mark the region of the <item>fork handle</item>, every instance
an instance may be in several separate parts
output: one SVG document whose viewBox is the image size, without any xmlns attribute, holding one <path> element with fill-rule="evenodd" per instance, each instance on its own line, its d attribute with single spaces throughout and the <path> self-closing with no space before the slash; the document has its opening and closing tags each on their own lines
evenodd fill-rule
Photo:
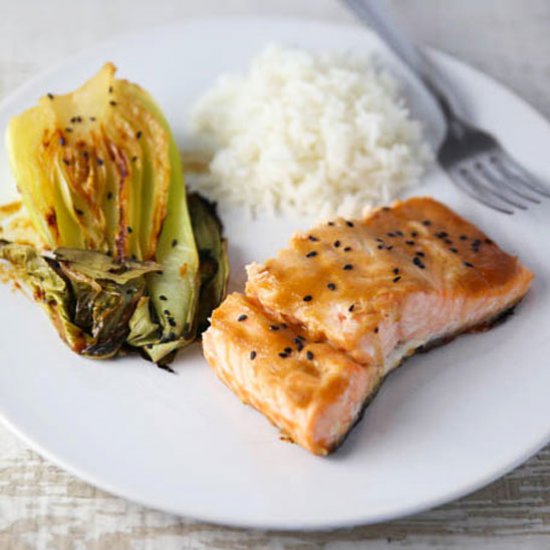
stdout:
<svg viewBox="0 0 550 550">
<path fill-rule="evenodd" d="M 455 100 L 451 101 L 448 95 L 442 91 L 444 80 L 438 70 L 425 54 L 415 46 L 395 22 L 379 0 L 342 0 L 363 22 L 368 23 L 377 33 L 397 56 L 405 63 L 420 80 L 438 103 L 444 115 L 447 120 L 456 118 L 455 114 L 457 102 Z"/>
</svg>

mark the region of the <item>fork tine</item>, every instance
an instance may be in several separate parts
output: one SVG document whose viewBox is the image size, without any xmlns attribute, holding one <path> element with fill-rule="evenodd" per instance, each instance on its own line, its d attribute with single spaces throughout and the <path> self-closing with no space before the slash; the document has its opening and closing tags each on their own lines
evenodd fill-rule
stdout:
<svg viewBox="0 0 550 550">
<path fill-rule="evenodd" d="M 493 154 L 491 157 L 491 161 L 500 168 L 501 171 L 520 185 L 544 197 L 550 198 L 550 190 L 547 189 L 541 184 L 524 168 L 512 158 L 509 154 L 504 151 L 500 151 L 499 154 Z"/>
<path fill-rule="evenodd" d="M 465 178 L 469 179 L 472 186 L 478 188 L 485 193 L 497 197 L 501 201 L 509 205 L 524 210 L 528 209 L 525 205 L 509 197 L 501 191 L 496 189 L 484 179 L 481 173 L 477 174 L 475 170 L 463 165 L 459 170 Z"/>
<path fill-rule="evenodd" d="M 474 165 L 477 170 L 483 173 L 484 177 L 497 189 L 501 189 L 504 188 L 515 195 L 532 203 L 537 204 L 541 204 L 541 200 L 519 191 L 512 185 L 504 172 L 497 167 L 494 163 L 481 160 Z"/>
<path fill-rule="evenodd" d="M 453 182 L 461 189 L 473 199 L 482 203 L 492 209 L 509 215 L 513 215 L 514 211 L 508 208 L 495 204 L 494 197 L 491 197 L 492 201 L 484 195 L 483 192 L 479 193 L 480 189 L 476 186 L 467 178 L 462 174 L 460 169 L 456 168 L 448 171 L 449 174 Z"/>
</svg>

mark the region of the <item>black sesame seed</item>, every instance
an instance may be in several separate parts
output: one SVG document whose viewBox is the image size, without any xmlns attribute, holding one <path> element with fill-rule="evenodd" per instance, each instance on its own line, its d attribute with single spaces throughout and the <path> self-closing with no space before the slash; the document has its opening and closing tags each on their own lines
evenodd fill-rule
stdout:
<svg viewBox="0 0 550 550">
<path fill-rule="evenodd" d="M 421 251 L 417 251 L 415 254 L 420 257 L 425 257 L 425 253 Z"/>
<path fill-rule="evenodd" d="M 351 270 L 353 269 L 353 265 L 351 264 L 347 264 L 343 266 L 343 270 Z"/>
<path fill-rule="evenodd" d="M 270 325 L 269 330 L 272 331 L 277 331 L 281 328 L 277 325 Z"/>
<path fill-rule="evenodd" d="M 396 233 L 396 235 L 400 237 L 404 236 L 404 233 L 402 231 L 398 230 L 394 232 Z"/>
<path fill-rule="evenodd" d="M 468 238 L 467 236 L 463 234 L 464 235 L 460 235 L 459 239 L 463 241 L 467 240 Z"/>
<path fill-rule="evenodd" d="M 393 283 L 397 283 L 401 278 L 401 276 L 397 275 L 399 276 L 394 277 L 393 279 Z"/>
<path fill-rule="evenodd" d="M 355 305 L 353 304 L 351 304 L 348 309 L 348 312 L 353 312 L 355 307 Z"/>
<path fill-rule="evenodd" d="M 376 334 L 379 332 L 379 327 L 375 327 L 373 332 Z"/>
<path fill-rule="evenodd" d="M 418 235 L 419 234 L 415 231 L 413 231 L 410 233 L 411 237 L 416 238 Z"/>
<path fill-rule="evenodd" d="M 449 236 L 448 235 L 445 231 L 442 231 L 437 233 L 436 232 L 435 236 L 440 239 L 443 239 Z"/>
<path fill-rule="evenodd" d="M 292 353 L 292 348 L 290 347 L 285 347 L 284 350 L 285 353 L 290 354 Z"/>
<path fill-rule="evenodd" d="M 348 252 L 352 250 L 353 249 L 349 246 L 345 247 L 343 250 L 345 251 L 343 252 Z"/>
<path fill-rule="evenodd" d="M 384 245 L 380 244 L 376 247 L 381 250 L 385 248 Z"/>
<path fill-rule="evenodd" d="M 309 258 L 317 256 L 318 253 L 315 251 L 311 251 L 306 254 L 306 258 Z"/>
<path fill-rule="evenodd" d="M 490 245 L 494 243 L 493 242 L 491 239 L 487 238 L 485 238 L 484 241 L 485 243 Z"/>
<path fill-rule="evenodd" d="M 308 238 L 311 242 L 318 242 L 319 240 L 318 238 L 312 235 L 309 235 Z"/>
<path fill-rule="evenodd" d="M 168 309 L 164 309 L 164 311 L 163 311 L 165 315 L 170 316 L 171 314 L 169 310 Z"/>
<path fill-rule="evenodd" d="M 245 314 L 241 314 L 237 319 L 238 322 L 242 322 L 246 320 L 249 317 Z"/>
<path fill-rule="evenodd" d="M 117 102 L 112 100 L 109 102 L 111 106 L 116 106 L 117 104 Z"/>
<path fill-rule="evenodd" d="M 304 302 L 308 302 L 312 301 L 313 298 L 312 295 L 307 295 L 303 297 L 303 300 Z"/>
<path fill-rule="evenodd" d="M 66 141 L 64 137 L 62 136 L 61 135 L 59 139 L 59 143 L 62 147 L 63 146 L 66 144 Z"/>
<path fill-rule="evenodd" d="M 392 232 L 388 232 L 387 235 L 389 237 L 395 237 L 396 235 L 396 234 Z"/>
<path fill-rule="evenodd" d="M 423 223 L 421 224 L 425 226 L 429 226 L 431 225 L 431 221 L 429 220 L 424 220 L 420 223 Z"/>
<path fill-rule="evenodd" d="M 405 240 L 405 244 L 407 244 L 409 246 L 414 246 L 415 244 L 415 242 L 410 240 L 406 241 Z"/>
<path fill-rule="evenodd" d="M 63 163 L 68 166 L 69 164 L 70 166 L 70 161 L 67 159 L 63 158 Z"/>
<path fill-rule="evenodd" d="M 456 254 L 458 253 L 458 250 L 454 247 L 452 247 L 448 249 L 453 253 Z"/>
<path fill-rule="evenodd" d="M 254 360 L 256 358 L 257 354 L 257 352 L 253 350 L 253 351 L 250 352 L 250 360 Z"/>
<path fill-rule="evenodd" d="M 66 127 L 65 130 L 66 132 L 71 133 L 73 132 L 73 129 L 69 127 Z"/>
<path fill-rule="evenodd" d="M 138 159 L 139 158 L 135 155 L 133 156 L 132 157 L 132 162 L 136 162 Z"/>
<path fill-rule="evenodd" d="M 113 198 L 113 193 L 109 191 L 107 194 L 107 199 L 110 200 Z"/>
<path fill-rule="evenodd" d="M 84 213 L 81 209 L 77 208 L 75 208 L 75 211 L 78 216 L 83 216 L 84 214 Z"/>
<path fill-rule="evenodd" d="M 288 356 L 288 354 L 284 352 L 281 352 L 277 355 L 279 355 L 279 357 L 283 358 L 287 358 Z"/>
<path fill-rule="evenodd" d="M 170 318 L 172 317 L 168 318 L 168 322 L 171 327 L 175 327 L 176 325 L 176 321 L 172 318 Z"/>
<path fill-rule="evenodd" d="M 177 246 L 178 242 L 177 239 L 173 239 L 171 245 L 173 248 Z"/>
<path fill-rule="evenodd" d="M 51 100 L 55 99 L 54 98 L 54 95 L 51 93 L 47 93 L 47 97 Z"/>
<path fill-rule="evenodd" d="M 471 263 L 466 261 L 462 263 L 467 267 L 472 268 L 475 266 Z"/>
<path fill-rule="evenodd" d="M 133 231 L 133 230 L 131 226 L 129 226 L 127 227 L 127 231 L 130 235 Z"/>
<path fill-rule="evenodd" d="M 103 159 L 99 158 L 97 158 L 97 161 L 96 161 L 99 166 L 102 166 L 104 163 Z"/>
<path fill-rule="evenodd" d="M 337 241 L 334 241 L 333 246 L 336 248 L 340 247 L 341 243 L 339 240 L 335 240 Z"/>
<path fill-rule="evenodd" d="M 160 295 L 159 298 L 162 301 L 167 301 L 167 297 L 164 295 Z"/>
<path fill-rule="evenodd" d="M 142 131 L 138 131 L 136 134 L 136 138 L 139 140 L 140 139 L 142 135 Z"/>
<path fill-rule="evenodd" d="M 379 237 L 378 236 L 375 240 L 381 243 L 384 243 L 384 240 L 381 238 Z"/>
<path fill-rule="evenodd" d="M 326 224 L 329 226 L 333 226 L 335 225 L 334 222 L 330 221 Z"/>
<path fill-rule="evenodd" d="M 453 241 L 451 239 L 447 238 L 445 238 L 444 241 L 445 244 L 453 244 Z"/>
<path fill-rule="evenodd" d="M 425 269 L 425 266 L 418 256 L 415 256 L 413 259 L 413 264 L 420 268 L 421 269 Z"/>
<path fill-rule="evenodd" d="M 298 339 L 295 339 L 294 341 L 296 345 L 296 348 L 298 352 L 302 351 L 304 345 L 302 341 Z"/>
<path fill-rule="evenodd" d="M 96 122 L 96 117 L 92 116 L 91 118 L 90 116 L 90 121 L 94 122 L 95 120 Z"/>
<path fill-rule="evenodd" d="M 353 228 L 354 227 L 354 223 L 350 221 L 346 221 L 346 225 L 351 228 Z"/>
<path fill-rule="evenodd" d="M 332 291 L 336 290 L 336 285 L 333 283 L 328 283 L 327 286 L 328 289 Z"/>
<path fill-rule="evenodd" d="M 109 93 L 111 94 L 113 91 L 113 86 L 110 86 L 108 90 L 108 94 Z"/>
<path fill-rule="evenodd" d="M 176 372 L 173 368 L 168 365 L 157 363 L 157 368 L 168 372 L 174 374 L 176 374 Z"/>
<path fill-rule="evenodd" d="M 388 247 L 387 245 L 386 250 L 388 250 L 388 251 L 393 249 L 393 246 L 391 245 L 389 246 Z"/>
<path fill-rule="evenodd" d="M 397 267 L 393 269 L 393 273 L 396 275 L 399 274 L 400 271 L 399 268 L 398 269 Z"/>
<path fill-rule="evenodd" d="M 308 350 L 306 354 L 307 359 L 309 360 L 313 360 L 314 359 L 314 355 L 313 352 L 312 352 Z"/>
</svg>

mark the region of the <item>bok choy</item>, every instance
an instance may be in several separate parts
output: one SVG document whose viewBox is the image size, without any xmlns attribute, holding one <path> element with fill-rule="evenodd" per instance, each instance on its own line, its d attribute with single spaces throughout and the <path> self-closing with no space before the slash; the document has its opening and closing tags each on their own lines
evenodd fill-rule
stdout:
<svg viewBox="0 0 550 550">
<path fill-rule="evenodd" d="M 193 223 L 190 216 L 179 153 L 168 124 L 159 108 L 150 95 L 137 85 L 115 77 L 116 68 L 107 63 L 95 76 L 74 92 L 64 95 L 47 94 L 33 107 L 11 120 L 7 134 L 9 158 L 26 213 L 47 254 L 27 244 L 0 242 L 0 257 L 13 265 L 16 273 L 30 288 L 48 313 L 60 335 L 74 351 L 94 357 L 110 357 L 123 348 L 136 348 L 155 362 L 165 364 L 173 358 L 175 351 L 195 340 L 198 323 L 204 325 L 207 316 L 223 297 L 228 269 L 226 253 L 220 225 L 213 210 L 204 209 L 199 198 Z M 205 278 L 204 271 L 213 267 L 201 265 L 194 230 L 212 251 L 219 274 Z"/>
</svg>

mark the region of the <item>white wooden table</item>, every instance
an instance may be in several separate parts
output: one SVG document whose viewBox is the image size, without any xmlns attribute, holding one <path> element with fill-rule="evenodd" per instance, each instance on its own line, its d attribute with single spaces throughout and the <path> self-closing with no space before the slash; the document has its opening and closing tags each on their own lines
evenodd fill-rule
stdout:
<svg viewBox="0 0 550 550">
<path fill-rule="evenodd" d="M 95 489 L 45 461 L 0 426 L 0 548 L 17 550 L 30 548 L 91 549 L 278 548 L 446 548 L 533 549 L 550 548 L 550 446 L 510 475 L 477 493 L 435 510 L 387 524 L 326 533 L 269 533 L 223 528 L 174 517 L 138 506 Z M 97 0 L 2 0 L 0 4 L 0 98 L 42 69 L 61 60 L 72 52 L 118 34 L 197 15 L 233 13 L 278 14 L 351 22 L 351 18 L 335 0 Z M 522 95 L 546 115 L 550 117 L 550 2 L 546 0 L 392 0 L 396 11 L 418 40 L 454 54 L 501 80 Z"/>
</svg>

